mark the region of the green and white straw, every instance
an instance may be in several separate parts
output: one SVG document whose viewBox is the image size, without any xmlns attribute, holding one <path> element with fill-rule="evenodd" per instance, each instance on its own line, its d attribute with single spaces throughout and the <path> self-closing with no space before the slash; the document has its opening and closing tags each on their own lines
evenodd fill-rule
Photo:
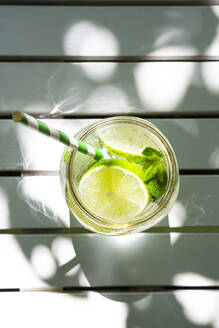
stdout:
<svg viewBox="0 0 219 328">
<path fill-rule="evenodd" d="M 96 160 L 100 160 L 104 158 L 104 156 L 100 150 L 94 148 L 90 145 L 86 144 L 80 140 L 77 139 L 73 137 L 70 137 L 66 134 L 54 128 L 49 126 L 43 122 L 23 112 L 22 112 L 17 111 L 13 113 L 12 117 L 14 121 L 19 122 L 36 130 L 43 134 L 44 134 L 64 144 L 73 148 L 73 149 L 83 153 L 89 156 L 90 156 Z"/>
</svg>

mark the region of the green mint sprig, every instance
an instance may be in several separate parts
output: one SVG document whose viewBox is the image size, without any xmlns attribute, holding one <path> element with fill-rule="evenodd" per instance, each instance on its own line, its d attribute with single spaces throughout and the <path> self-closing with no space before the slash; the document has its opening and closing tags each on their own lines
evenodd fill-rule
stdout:
<svg viewBox="0 0 219 328">
<path fill-rule="evenodd" d="M 158 198 L 162 197 L 165 192 L 167 184 L 167 172 L 164 160 L 163 159 L 163 154 L 155 149 L 148 147 L 147 148 L 150 148 L 151 155 L 154 159 L 151 165 L 146 169 L 144 181 L 148 188 L 153 198 Z M 146 148 L 142 151 L 146 154 Z"/>
<path fill-rule="evenodd" d="M 143 169 L 144 175 L 143 180 L 147 187 L 150 193 L 152 198 L 154 199 L 162 197 L 165 192 L 167 184 L 168 177 L 163 154 L 159 151 L 151 147 L 147 147 L 143 150 L 141 155 L 134 154 L 125 152 L 114 148 L 108 145 L 100 138 L 99 138 L 101 142 L 105 145 L 109 153 L 121 158 L 125 159 L 139 166 Z"/>
</svg>

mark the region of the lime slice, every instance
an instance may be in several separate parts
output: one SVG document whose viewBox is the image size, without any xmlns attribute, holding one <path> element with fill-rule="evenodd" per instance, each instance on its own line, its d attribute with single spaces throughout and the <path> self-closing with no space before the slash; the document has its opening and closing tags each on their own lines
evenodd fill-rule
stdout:
<svg viewBox="0 0 219 328">
<path fill-rule="evenodd" d="M 141 167 L 145 169 L 151 165 L 151 160 L 145 156 L 141 154 L 137 154 L 129 153 L 125 151 L 119 150 L 110 146 L 103 140 L 99 137 L 100 140 L 104 145 L 107 148 L 108 152 L 118 157 L 126 159 L 130 162 L 134 163 L 141 166 Z"/>
<path fill-rule="evenodd" d="M 102 161 L 95 165 L 83 175 L 79 183 L 79 192 L 86 205 L 90 208 L 97 214 L 102 217 L 116 221 L 121 221 L 133 219 L 137 215 L 145 209 L 149 201 L 149 194 L 145 185 L 141 178 L 141 169 L 135 165 L 124 160 L 114 159 Z"/>
</svg>

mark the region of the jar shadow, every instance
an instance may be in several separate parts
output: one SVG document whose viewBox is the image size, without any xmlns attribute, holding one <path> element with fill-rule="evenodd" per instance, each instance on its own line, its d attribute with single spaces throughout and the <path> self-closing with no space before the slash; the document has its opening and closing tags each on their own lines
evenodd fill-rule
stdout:
<svg viewBox="0 0 219 328">
<path fill-rule="evenodd" d="M 127 235 L 117 236 L 108 236 L 90 233 L 86 235 L 82 234 L 72 236 L 72 242 L 73 246 L 79 260 L 81 268 L 90 286 L 124 286 L 155 285 L 165 283 L 170 275 L 168 266 L 161 267 L 164 258 L 167 262 L 171 261 L 171 247 L 169 234 L 141 233 L 135 233 Z M 146 293 L 138 293 L 128 296 L 124 293 L 112 294 L 103 293 L 104 296 L 117 301 L 121 301 L 125 302 L 129 300 L 135 301 L 145 297 Z M 75 219 L 73 215 L 70 215 L 71 226 L 75 225 Z M 172 280 L 169 278 L 169 282 Z"/>
</svg>

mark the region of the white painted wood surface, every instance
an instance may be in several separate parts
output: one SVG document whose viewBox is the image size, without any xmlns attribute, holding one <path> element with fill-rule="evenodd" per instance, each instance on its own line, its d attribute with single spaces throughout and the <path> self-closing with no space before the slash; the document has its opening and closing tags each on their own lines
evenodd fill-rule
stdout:
<svg viewBox="0 0 219 328">
<path fill-rule="evenodd" d="M 219 152 L 218 139 L 219 119 L 150 119 L 164 134 L 170 142 L 176 154 L 180 168 L 186 169 L 199 168 L 219 168 Z M 0 127 L 1 134 L 0 143 L 0 170 L 17 170 L 21 169 L 38 170 L 58 170 L 61 156 L 64 150 L 63 145 L 22 125 L 9 120 L 0 120 Z M 74 136 L 80 129 L 98 120 L 88 119 L 67 119 L 63 120 L 59 119 L 44 120 L 47 124 L 62 130 L 68 134 Z"/>
<path fill-rule="evenodd" d="M 209 286 L 217 285 L 219 280 L 217 255 L 219 238 L 219 234 L 187 234 L 145 233 L 126 236 L 111 237 L 91 234 L 87 235 L 31 235 L 23 236 L 1 235 L 0 241 L 1 261 L 0 288 L 36 288 L 50 286 L 62 287 L 69 286 L 106 286 L 149 285 Z"/>
<path fill-rule="evenodd" d="M 120 302 L 115 302 L 106 296 L 95 293 L 91 293 L 80 295 L 67 295 L 52 293 L 20 293 L 14 294 L 4 293 L 0 295 L 0 305 L 3 313 L 1 319 L 2 324 L 7 328 L 14 326 L 23 327 L 28 327 L 31 323 L 31 327 L 35 328 L 47 326 L 57 328 L 66 326 L 71 327 L 75 326 L 82 328 L 89 326 L 99 328 L 103 327 L 110 328 L 113 326 L 118 327 L 125 327 L 126 323 L 126 319 L 128 312 L 128 304 Z M 13 315 L 10 313 L 13 308 Z"/>
<path fill-rule="evenodd" d="M 163 328 L 164 322 L 169 328 L 182 327 L 194 328 L 206 326 L 212 327 L 218 327 L 218 311 L 219 293 L 210 291 L 184 291 L 171 294 L 109 294 L 105 293 L 101 294 L 96 293 L 74 294 L 38 293 L 0 293 L 1 321 L 5 328 L 10 328 L 14 326 L 28 327 L 31 322 L 31 327 L 36 328 L 43 326 L 52 326 L 55 328 L 62 326 L 75 326 L 82 328 L 89 326 L 100 328 L 104 327 L 108 328 L 115 327 L 123 328 L 128 327 L 154 327 Z M 122 301 L 113 301 L 117 299 Z"/>
<path fill-rule="evenodd" d="M 219 108 L 219 62 L 204 62 L 200 63 L 188 62 L 173 62 L 123 63 L 25 63 L 0 63 L 0 112 L 10 112 L 20 109 L 27 112 L 36 113 L 67 114 L 92 114 L 105 113 L 112 114 L 121 112 L 126 113 L 132 112 L 137 114 L 150 113 L 180 112 L 184 113 L 195 112 L 217 112 Z"/>
<path fill-rule="evenodd" d="M 74 55 L 78 56 L 101 55 L 147 55 L 152 53 L 162 55 L 218 55 L 218 6 L 170 7 L 157 6 L 145 7 L 98 7 L 73 7 L 45 6 L 41 7 L 27 6 L 2 6 L 0 12 L 0 21 L 1 25 L 0 42 L 0 55 Z"/>
<path fill-rule="evenodd" d="M 156 119 L 150 120 L 163 131 L 173 146 L 182 169 L 219 169 L 219 154 L 218 137 L 219 119 L 198 119 L 199 114 L 210 112 L 218 114 L 219 62 L 125 63 L 0 63 L 0 114 L 9 113 L 15 110 L 22 110 L 32 113 L 68 114 L 129 113 L 197 113 L 197 119 Z M 0 288 L 29 288 L 75 286 L 168 285 L 191 286 L 206 286 L 219 285 L 218 254 L 219 235 L 215 233 L 171 233 L 145 233 L 129 236 L 111 237 L 89 234 L 0 235 Z M 219 44 L 219 6 L 168 7 L 155 5 L 147 7 L 29 6 L 0 6 L 0 55 L 63 56 L 137 56 L 155 55 L 160 56 L 218 56 Z M 168 294 L 118 293 L 59 294 L 55 293 L 0 293 L 1 323 L 3 327 L 75 326 L 80 327 L 155 327 L 219 327 L 218 308 L 219 300 L 217 291 L 180 291 Z M 34 228 L 81 227 L 70 215 L 61 193 L 57 176 L 20 177 L 0 177 L 0 229 L 15 228 Z M 49 170 L 58 170 L 63 146 L 9 120 L 0 119 L 0 170 Z M 160 227 L 199 227 L 218 226 L 218 176 L 183 176 L 178 200 L 170 214 L 160 223 Z M 94 120 L 65 120 L 57 119 L 44 121 L 72 135 Z"/>
<path fill-rule="evenodd" d="M 0 204 L 1 212 L 0 229 L 21 228 L 41 228 L 82 227 L 68 209 L 63 196 L 58 176 L 27 176 L 22 178 L 14 177 L 0 177 Z M 177 202 L 167 217 L 160 222 L 158 226 L 174 228 L 179 227 L 214 226 L 219 227 L 218 210 L 219 176 L 181 176 L 180 190 Z"/>
</svg>

